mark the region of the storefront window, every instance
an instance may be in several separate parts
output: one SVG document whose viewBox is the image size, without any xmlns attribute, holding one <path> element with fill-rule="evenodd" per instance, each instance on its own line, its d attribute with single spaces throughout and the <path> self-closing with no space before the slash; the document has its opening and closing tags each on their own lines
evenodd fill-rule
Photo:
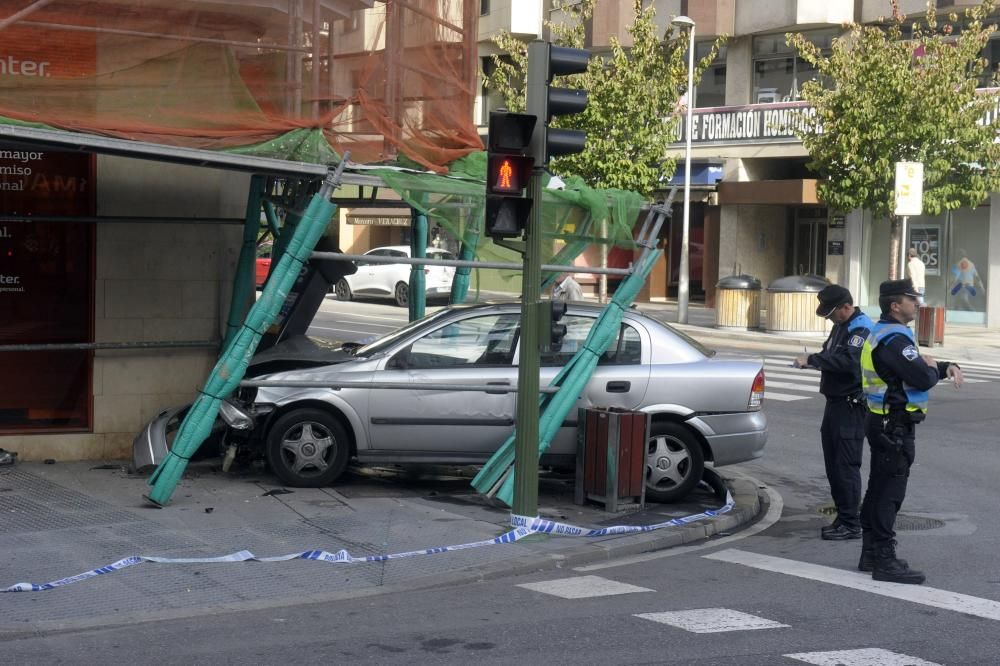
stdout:
<svg viewBox="0 0 1000 666">
<path fill-rule="evenodd" d="M 726 47 L 722 46 L 711 66 L 706 69 L 696 87 L 695 104 L 696 108 L 724 106 L 726 102 L 726 61 L 727 51 Z M 714 42 L 701 42 L 696 44 L 695 54 L 698 61 L 709 54 Z"/>
<path fill-rule="evenodd" d="M 91 183 L 92 159 L 90 155 L 24 151 L 0 145 L 0 207 L 11 217 L 0 221 L 0 345 L 91 342 L 92 338 L 93 288 L 93 224 L 50 221 L 27 221 L 17 218 L 94 214 Z M 0 433 L 89 429 L 90 421 L 92 351 L 0 351 Z"/>
<path fill-rule="evenodd" d="M 802 83 L 818 78 L 818 73 L 814 67 L 797 56 L 793 47 L 787 45 L 785 34 L 777 34 L 757 36 L 753 38 L 754 97 L 752 101 L 756 103 L 768 103 L 799 100 Z M 802 33 L 808 40 L 815 44 L 825 53 L 829 53 L 833 41 L 840 33 L 839 28 L 808 31 Z"/>
<path fill-rule="evenodd" d="M 990 207 L 981 207 L 974 210 L 963 209 L 953 212 L 950 216 L 947 253 L 947 260 L 942 269 L 945 288 L 945 304 L 948 311 L 948 322 L 985 324 L 986 318 L 986 285 L 988 281 L 989 262 L 988 258 L 990 215 Z"/>
</svg>

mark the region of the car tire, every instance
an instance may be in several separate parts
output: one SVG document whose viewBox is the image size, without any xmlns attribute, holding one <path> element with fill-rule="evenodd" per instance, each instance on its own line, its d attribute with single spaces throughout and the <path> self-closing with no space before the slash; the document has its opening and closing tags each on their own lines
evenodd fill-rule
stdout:
<svg viewBox="0 0 1000 666">
<path fill-rule="evenodd" d="M 397 306 L 402 307 L 408 307 L 408 296 L 409 288 L 407 283 L 403 282 L 400 282 L 395 285 L 394 292 L 394 299 Z"/>
<path fill-rule="evenodd" d="M 694 435 L 683 425 L 671 422 L 653 422 L 648 440 L 645 476 L 647 500 L 667 503 L 681 501 L 700 482 L 704 469 L 704 455 L 700 444 Z"/>
<path fill-rule="evenodd" d="M 269 430 L 266 443 L 266 456 L 268 464 L 273 473 L 286 484 L 293 487 L 322 487 L 330 484 L 343 474 L 348 462 L 350 453 L 350 444 L 346 431 L 336 418 L 324 410 L 313 408 L 303 408 L 291 411 L 278 418 Z"/>
<path fill-rule="evenodd" d="M 346 279 L 340 278 L 334 287 L 334 292 L 337 301 L 352 301 L 352 291 Z"/>
</svg>

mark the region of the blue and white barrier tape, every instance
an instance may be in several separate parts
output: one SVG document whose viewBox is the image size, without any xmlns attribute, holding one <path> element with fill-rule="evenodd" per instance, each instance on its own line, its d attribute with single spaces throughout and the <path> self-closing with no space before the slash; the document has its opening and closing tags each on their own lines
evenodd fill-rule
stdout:
<svg viewBox="0 0 1000 666">
<path fill-rule="evenodd" d="M 310 550 L 281 556 L 259 557 L 246 550 L 215 557 L 193 558 L 170 558 L 154 556 L 130 556 L 103 567 L 44 584 L 19 583 L 2 590 L 4 592 L 23 592 L 48 590 L 107 574 L 145 562 L 164 564 L 204 564 L 253 561 L 260 562 L 278 562 L 298 559 L 348 564 L 380 562 L 488 546 L 514 543 L 527 536 L 537 533 L 584 537 L 597 537 L 648 532 L 668 527 L 681 526 L 703 519 L 725 514 L 732 510 L 735 502 L 727 490 L 726 504 L 720 508 L 645 526 L 620 525 L 596 529 L 588 529 L 535 517 L 511 515 L 512 530 L 494 538 L 470 543 L 396 553 L 355 557 L 343 549 L 334 553 L 323 550 Z"/>
</svg>

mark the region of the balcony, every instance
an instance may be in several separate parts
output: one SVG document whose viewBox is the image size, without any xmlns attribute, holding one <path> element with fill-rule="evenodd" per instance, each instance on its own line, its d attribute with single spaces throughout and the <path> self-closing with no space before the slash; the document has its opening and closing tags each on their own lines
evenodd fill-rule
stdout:
<svg viewBox="0 0 1000 666">
<path fill-rule="evenodd" d="M 525 39 L 536 39 L 541 38 L 543 29 L 542 19 L 543 15 L 543 6 L 547 4 L 544 0 L 490 0 L 488 13 L 480 15 L 479 19 L 478 36 L 479 42 L 487 42 L 502 31 L 506 31 L 515 36 Z"/>
<path fill-rule="evenodd" d="M 799 29 L 805 26 L 839 25 L 854 20 L 854 0 L 826 0 L 822 2 L 815 0 L 740 0 L 735 6 L 735 35 L 743 35 Z"/>
</svg>

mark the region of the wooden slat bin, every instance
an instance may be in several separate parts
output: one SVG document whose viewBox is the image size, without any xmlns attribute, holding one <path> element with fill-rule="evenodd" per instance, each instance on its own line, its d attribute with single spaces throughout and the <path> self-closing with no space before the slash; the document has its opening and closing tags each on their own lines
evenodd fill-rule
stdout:
<svg viewBox="0 0 1000 666">
<path fill-rule="evenodd" d="M 645 493 L 645 464 L 650 418 L 646 413 L 610 408 L 579 409 L 575 500 L 578 505 L 589 499 L 604 504 L 606 511 L 640 510 L 644 507 Z"/>
</svg>

